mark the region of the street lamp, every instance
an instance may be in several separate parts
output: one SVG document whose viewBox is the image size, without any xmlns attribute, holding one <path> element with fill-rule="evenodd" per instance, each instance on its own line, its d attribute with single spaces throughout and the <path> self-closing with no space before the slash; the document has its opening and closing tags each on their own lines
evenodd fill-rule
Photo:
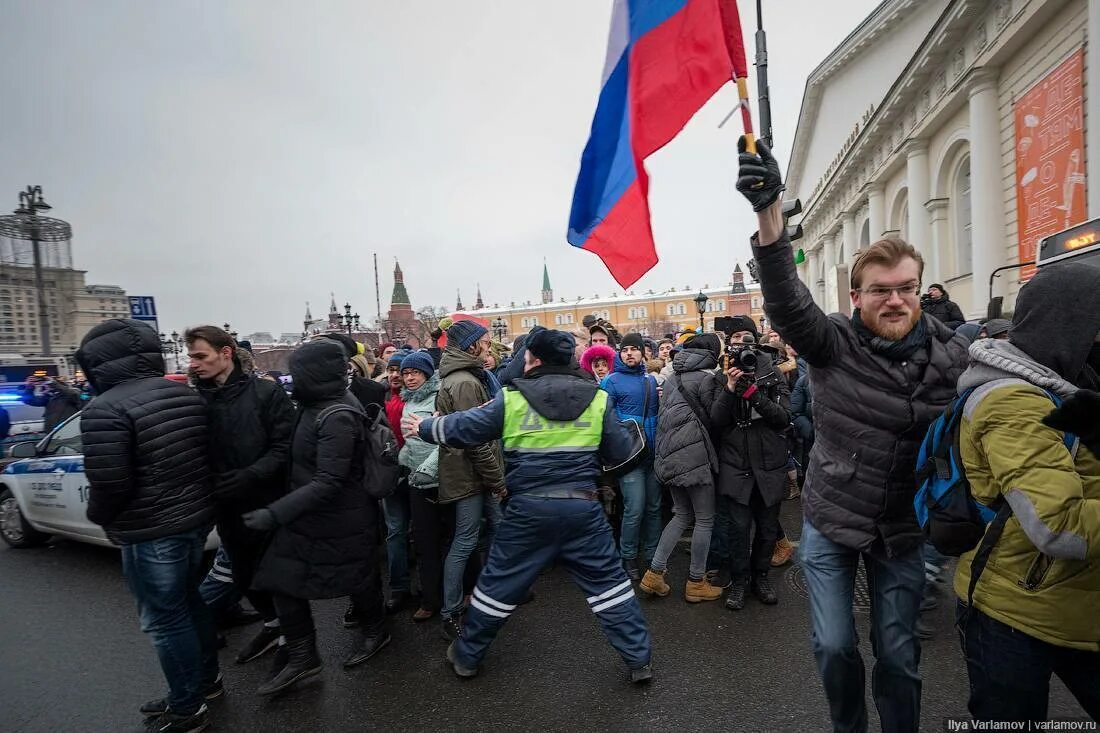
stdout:
<svg viewBox="0 0 1100 733">
<path fill-rule="evenodd" d="M 44 201 L 41 186 L 27 186 L 26 190 L 19 193 L 20 204 L 12 215 L 0 216 L 0 235 L 12 238 L 30 240 L 32 245 L 41 349 L 43 356 L 52 356 L 50 330 L 41 260 L 41 242 L 62 242 L 70 240 L 72 235 L 71 227 L 66 221 L 37 215 L 41 211 L 47 211 L 53 208 Z"/>
<path fill-rule="evenodd" d="M 504 336 L 507 332 L 508 324 L 502 317 L 498 316 L 490 323 L 497 341 L 503 341 Z"/>
<path fill-rule="evenodd" d="M 223 323 L 223 330 L 227 332 L 234 341 L 236 341 L 238 337 L 238 332 L 231 329 L 230 323 Z"/>
<path fill-rule="evenodd" d="M 171 354 L 173 358 L 174 372 L 176 373 L 181 372 L 179 355 L 183 349 L 182 339 L 177 331 L 173 331 L 170 338 L 162 332 L 159 334 L 162 353 L 166 355 Z"/>
<path fill-rule="evenodd" d="M 701 290 L 694 299 L 698 309 L 700 326 L 699 333 L 703 333 L 705 329 L 704 322 L 704 315 L 709 297 Z"/>
</svg>

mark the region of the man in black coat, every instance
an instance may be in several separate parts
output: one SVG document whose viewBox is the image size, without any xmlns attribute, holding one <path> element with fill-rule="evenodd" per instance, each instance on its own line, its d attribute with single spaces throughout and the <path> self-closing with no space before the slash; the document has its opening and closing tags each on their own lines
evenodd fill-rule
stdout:
<svg viewBox="0 0 1100 733">
<path fill-rule="evenodd" d="M 79 411 L 83 405 L 80 390 L 55 377 L 30 377 L 22 388 L 21 400 L 25 405 L 44 408 L 43 419 L 43 431 L 48 434 L 57 426 Z"/>
<path fill-rule="evenodd" d="M 949 295 L 940 283 L 933 283 L 928 288 L 926 293 L 921 299 L 921 308 L 923 312 L 936 318 L 953 331 L 965 323 L 966 319 L 958 305 L 949 299 Z"/>
<path fill-rule="evenodd" d="M 244 594 L 264 619 L 264 628 L 237 654 L 237 663 L 248 663 L 277 646 L 281 634 L 273 602 L 268 593 L 251 589 L 253 576 L 270 538 L 270 533 L 253 531 L 244 526 L 241 514 L 268 505 L 285 494 L 291 440 L 295 421 L 295 409 L 281 386 L 244 372 L 237 355 L 237 346 L 230 334 L 215 326 L 205 325 L 186 330 L 185 338 L 198 392 L 207 405 L 209 424 L 209 456 L 218 511 L 217 522 L 218 532 L 230 560 L 234 585 Z"/>
<path fill-rule="evenodd" d="M 344 662 L 346 669 L 366 661 L 389 642 L 379 568 L 378 543 L 379 502 L 368 495 L 363 484 L 366 424 L 360 403 L 348 392 L 347 354 L 340 345 L 322 339 L 300 346 L 291 356 L 289 364 L 299 411 L 291 448 L 289 492 L 267 506 L 244 514 L 245 526 L 258 531 L 275 531 L 254 579 L 254 587 L 272 593 L 287 647 L 288 663 L 259 688 L 260 695 L 273 695 L 320 671 L 322 663 L 317 651 L 309 600 L 351 596 L 359 617 L 360 635 Z"/>
<path fill-rule="evenodd" d="M 157 718 L 156 730 L 168 732 L 198 730 L 208 725 L 205 701 L 222 693 L 213 623 L 197 589 L 204 573 L 203 549 L 214 520 L 215 510 L 209 478 L 206 409 L 201 397 L 184 385 L 165 379 L 160 339 L 151 327 L 138 321 L 114 319 L 96 326 L 84 338 L 75 358 L 99 396 L 87 405 L 81 423 L 85 471 L 89 485 L 87 519 L 103 527 L 108 537 L 121 547 L 123 571 L 137 600 L 142 629 L 152 637 L 170 690 L 167 698 L 146 703 L 141 712 Z"/>
</svg>

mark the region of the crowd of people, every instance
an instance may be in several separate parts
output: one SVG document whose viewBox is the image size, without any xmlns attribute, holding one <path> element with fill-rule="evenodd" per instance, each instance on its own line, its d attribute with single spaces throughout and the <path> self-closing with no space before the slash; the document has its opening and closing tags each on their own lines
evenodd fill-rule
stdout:
<svg viewBox="0 0 1100 733">
<path fill-rule="evenodd" d="M 958 444 L 974 499 L 1003 513 L 1003 534 L 979 564 L 972 549 L 959 558 L 954 584 L 971 714 L 981 720 L 1040 720 L 1046 717 L 1049 680 L 1056 673 L 1092 718 L 1100 717 L 1100 626 L 1093 611 L 1100 582 L 1100 298 L 1095 271 L 1066 265 L 1043 268 L 1021 292 L 1012 320 L 967 324 L 938 283 L 921 296 L 922 258 L 901 240 L 883 240 L 862 251 L 851 272 L 853 316 L 822 313 L 797 277 L 779 202 L 782 184 L 775 161 L 762 145 L 758 154 L 742 153 L 738 187 L 759 215 L 753 248 L 771 330 L 763 334 L 748 316 L 732 316 L 718 333 L 680 332 L 655 340 L 591 317 L 576 333 L 535 328 L 506 347 L 474 320 L 443 321 L 431 349 L 384 344 L 371 351 L 340 333 L 323 334 L 293 351 L 287 375 L 255 374 L 247 349 L 214 325 L 187 330 L 190 384 L 166 381 L 158 336 L 138 321 L 112 320 L 90 331 L 75 356 L 97 395 L 82 413 L 90 516 L 121 547 L 124 570 L 168 683 L 169 693 L 140 710 L 166 733 L 203 730 L 210 718 L 205 702 L 223 694 L 216 625 L 257 622 L 259 630 L 235 657 L 241 665 L 272 655 L 272 670 L 259 695 L 281 694 L 321 670 L 310 600 L 349 598 L 343 624 L 353 630 L 343 667 L 361 665 L 389 643 L 392 618 L 438 623 L 456 675 L 474 677 L 500 627 L 533 596 L 536 576 L 553 564 L 570 572 L 635 684 L 652 680 L 650 632 L 635 591 L 656 600 L 680 592 L 687 603 L 719 601 L 736 613 L 752 598 L 769 607 L 779 600 L 770 574 L 793 559 L 792 528 L 780 526 L 784 500 L 801 503 L 798 555 L 809 589 L 813 651 L 835 731 L 866 731 L 865 674 L 851 611 L 857 566 L 865 565 L 872 605 L 873 697 L 884 731 L 919 730 L 921 612 L 944 600 L 945 559 L 928 543 L 915 512 L 918 452 L 930 424 L 965 389 L 969 390 Z M 372 460 L 399 465 L 393 486 L 365 486 Z M 204 541 L 215 525 L 222 545 L 208 574 L 202 561 Z M 686 576 L 675 578 L 672 553 L 690 531 Z M 1057 303 L 1077 303 L 1077 318 L 1066 320 Z"/>
</svg>

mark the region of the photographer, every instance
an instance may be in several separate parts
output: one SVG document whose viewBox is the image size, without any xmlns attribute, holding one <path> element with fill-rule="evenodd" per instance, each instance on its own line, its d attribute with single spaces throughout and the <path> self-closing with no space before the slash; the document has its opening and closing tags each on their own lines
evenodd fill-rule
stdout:
<svg viewBox="0 0 1100 733">
<path fill-rule="evenodd" d="M 774 547 L 777 539 L 779 510 L 786 495 L 788 448 L 785 433 L 791 421 L 789 391 L 786 381 L 776 368 L 770 355 L 756 345 L 755 329 L 746 328 L 732 333 L 727 346 L 726 386 L 711 407 L 711 420 L 716 431 L 720 431 L 718 491 L 730 521 L 730 563 L 732 583 L 726 602 L 727 609 L 740 610 L 744 607 L 746 590 L 750 590 L 762 603 L 773 606 L 778 601 L 768 576 Z M 754 522 L 755 535 L 750 542 Z"/>
<path fill-rule="evenodd" d="M 958 305 L 949 299 L 947 291 L 939 283 L 933 283 L 928 288 L 927 292 L 921 297 L 920 302 L 922 311 L 936 318 L 953 331 L 967 321 Z"/>
<path fill-rule="evenodd" d="M 44 421 L 43 432 L 49 433 L 57 426 L 82 409 L 81 391 L 65 383 L 62 379 L 54 377 L 32 377 L 28 378 L 22 389 L 21 401 L 28 406 L 44 408 Z"/>
</svg>

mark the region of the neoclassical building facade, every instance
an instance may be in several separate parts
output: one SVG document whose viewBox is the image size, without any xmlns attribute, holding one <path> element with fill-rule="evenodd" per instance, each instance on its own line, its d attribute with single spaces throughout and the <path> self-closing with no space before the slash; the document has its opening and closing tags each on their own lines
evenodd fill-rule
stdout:
<svg viewBox="0 0 1100 733">
<path fill-rule="evenodd" d="M 1029 261 L 1036 239 L 1100 213 L 1100 185 L 1087 191 L 1087 182 L 1097 180 L 1100 151 L 1100 125 L 1088 124 L 1100 107 L 1100 97 L 1088 94 L 1100 80 L 1100 63 L 1093 63 L 1089 40 L 1100 36 L 1100 0 L 886 0 L 808 77 L 787 177 L 788 194 L 802 199 L 805 259 L 798 272 L 825 309 L 848 311 L 848 272 L 857 252 L 882 237 L 898 236 L 914 244 L 927 262 L 923 283 L 942 282 L 969 318 L 984 315 L 990 295 L 1003 296 L 1008 310 L 1030 270 L 1013 266 Z"/>
</svg>

